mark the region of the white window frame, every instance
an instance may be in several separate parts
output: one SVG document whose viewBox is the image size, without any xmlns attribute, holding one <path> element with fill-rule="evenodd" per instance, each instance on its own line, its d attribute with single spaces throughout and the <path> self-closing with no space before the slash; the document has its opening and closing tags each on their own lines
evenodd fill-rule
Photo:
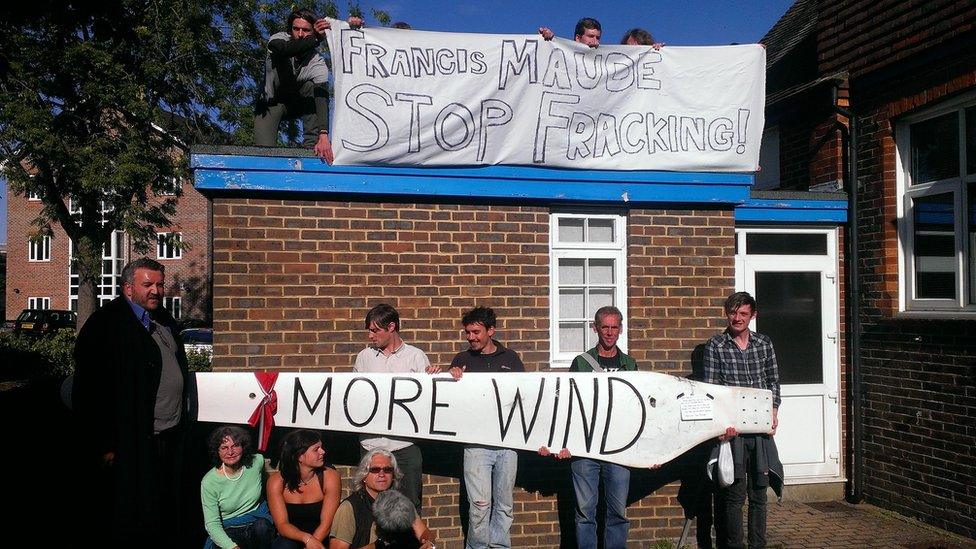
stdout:
<svg viewBox="0 0 976 549">
<path fill-rule="evenodd" d="M 182 250 L 179 245 L 182 243 L 182 232 L 161 232 L 157 233 L 157 259 L 162 260 L 182 259 Z M 172 238 L 172 245 L 167 241 Z"/>
<path fill-rule="evenodd" d="M 568 369 L 579 352 L 575 351 L 560 352 L 559 347 L 560 336 L 559 329 L 559 274 L 558 263 L 560 259 L 614 259 L 614 303 L 624 316 L 618 347 L 625 352 L 627 351 L 627 216 L 616 213 L 555 212 L 550 215 L 550 294 L 550 369 Z M 561 219 L 608 219 L 613 221 L 615 243 L 566 243 L 558 242 L 558 224 Z M 592 319 L 588 319 L 585 330 L 591 330 Z"/>
<path fill-rule="evenodd" d="M 41 197 L 39 192 L 35 190 L 30 190 L 26 192 L 26 196 L 28 201 L 33 201 L 37 202 L 41 201 Z"/>
<path fill-rule="evenodd" d="M 970 287 L 976 283 L 976 273 L 970 273 L 967 226 L 967 185 L 976 181 L 976 174 L 966 174 L 965 108 L 976 106 L 976 92 L 970 92 L 919 113 L 908 116 L 898 121 L 896 127 L 896 171 L 898 235 L 899 310 L 906 314 L 919 313 L 926 316 L 939 316 L 963 314 L 976 316 L 976 303 L 969 303 Z M 911 199 L 949 193 L 953 194 L 956 280 L 957 295 L 955 299 L 939 298 L 914 298 L 915 281 L 914 254 L 914 213 Z M 959 116 L 959 151 L 960 175 L 946 179 L 913 185 L 911 181 L 912 174 L 911 155 L 911 125 L 954 112 Z"/>
<path fill-rule="evenodd" d="M 27 309 L 51 309 L 51 297 L 29 297 Z"/>
<path fill-rule="evenodd" d="M 121 283 L 121 271 L 125 263 L 126 236 L 123 231 L 117 230 L 112 233 L 109 242 L 102 245 L 102 267 L 98 287 L 98 298 L 99 306 L 102 306 L 118 296 Z M 77 310 L 78 289 L 79 279 L 74 261 L 73 242 L 69 239 L 68 244 L 69 264 L 68 269 L 69 303 L 71 310 Z M 109 272 L 105 269 L 106 263 L 110 263 Z"/>
<path fill-rule="evenodd" d="M 28 239 L 28 258 L 29 262 L 49 262 L 51 259 L 51 237 L 48 235 L 44 235 L 39 237 L 33 237 Z M 40 244 L 37 244 L 38 240 L 40 240 Z"/>
<path fill-rule="evenodd" d="M 181 296 L 164 296 L 164 308 L 172 315 L 175 320 L 180 320 L 182 315 L 182 300 Z"/>
</svg>

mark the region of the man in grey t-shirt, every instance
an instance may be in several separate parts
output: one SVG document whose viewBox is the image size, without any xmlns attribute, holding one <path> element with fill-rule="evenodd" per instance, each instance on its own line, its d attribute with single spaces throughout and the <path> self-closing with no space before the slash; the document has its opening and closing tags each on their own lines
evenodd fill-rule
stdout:
<svg viewBox="0 0 976 549">
<path fill-rule="evenodd" d="M 432 365 L 423 351 L 404 342 L 399 334 L 400 320 L 398 311 L 389 304 L 378 304 L 366 314 L 365 325 L 368 332 L 369 346 L 358 354 L 354 366 L 354 372 L 371 373 L 415 373 L 419 372 L 438 373 L 442 369 Z M 411 440 L 379 436 L 364 435 L 361 439 L 362 453 L 378 449 L 389 451 L 395 456 L 403 475 L 399 491 L 409 498 L 419 513 L 421 508 L 421 495 L 422 455 L 420 450 Z"/>
</svg>

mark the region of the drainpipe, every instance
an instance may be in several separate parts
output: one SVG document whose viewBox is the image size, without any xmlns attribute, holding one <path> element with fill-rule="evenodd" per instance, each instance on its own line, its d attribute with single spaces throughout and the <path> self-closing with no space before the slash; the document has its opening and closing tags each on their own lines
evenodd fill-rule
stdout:
<svg viewBox="0 0 976 549">
<path fill-rule="evenodd" d="M 850 107 L 837 106 L 838 92 L 838 85 L 834 85 L 832 96 L 832 102 L 835 113 L 848 118 L 849 128 L 841 127 L 847 138 L 848 156 L 845 168 L 845 184 L 848 195 L 848 231 L 845 237 L 845 254 L 848 266 L 846 270 L 848 314 L 847 330 L 848 352 L 848 366 L 852 376 L 851 405 L 852 447 L 853 455 L 851 488 L 846 499 L 852 503 L 859 503 L 863 498 L 863 413 L 861 367 L 861 338 L 860 297 L 861 293 L 859 271 L 859 228 L 857 210 L 859 191 L 858 187 L 857 154 L 858 133 L 856 115 Z"/>
</svg>

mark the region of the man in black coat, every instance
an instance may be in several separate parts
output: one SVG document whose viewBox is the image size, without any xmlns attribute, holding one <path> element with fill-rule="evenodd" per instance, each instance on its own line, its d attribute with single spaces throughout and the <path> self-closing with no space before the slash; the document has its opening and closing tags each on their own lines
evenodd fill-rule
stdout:
<svg viewBox="0 0 976 549">
<path fill-rule="evenodd" d="M 92 531 L 96 531 L 103 546 L 178 546 L 182 529 L 180 497 L 183 441 L 187 416 L 186 401 L 188 379 L 187 360 L 174 319 L 162 306 L 165 276 L 163 264 L 147 258 L 131 261 L 122 271 L 123 294 L 91 315 L 79 333 L 75 348 L 76 369 L 73 393 L 74 406 L 89 450 L 104 471 L 94 495 Z"/>
</svg>

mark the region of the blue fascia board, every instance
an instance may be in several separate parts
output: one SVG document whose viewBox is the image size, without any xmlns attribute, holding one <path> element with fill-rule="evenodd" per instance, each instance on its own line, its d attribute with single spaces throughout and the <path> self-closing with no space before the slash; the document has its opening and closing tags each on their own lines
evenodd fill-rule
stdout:
<svg viewBox="0 0 976 549">
<path fill-rule="evenodd" d="M 734 218 L 736 222 L 780 222 L 803 223 L 834 223 L 841 224 L 847 222 L 848 204 L 846 200 L 813 200 L 793 199 L 783 200 L 749 199 L 744 204 L 738 205 L 735 209 Z"/>
<path fill-rule="evenodd" d="M 484 200 L 534 200 L 568 202 L 663 203 L 687 203 L 721 205 L 744 204 L 754 179 L 753 174 L 731 173 L 575 170 L 518 166 L 404 168 L 383 166 L 330 166 L 315 158 L 201 154 L 193 154 L 191 159 L 196 189 L 206 192 L 289 192 L 333 194 L 371 196 L 401 196 L 437 198 L 460 197 Z"/>
</svg>

